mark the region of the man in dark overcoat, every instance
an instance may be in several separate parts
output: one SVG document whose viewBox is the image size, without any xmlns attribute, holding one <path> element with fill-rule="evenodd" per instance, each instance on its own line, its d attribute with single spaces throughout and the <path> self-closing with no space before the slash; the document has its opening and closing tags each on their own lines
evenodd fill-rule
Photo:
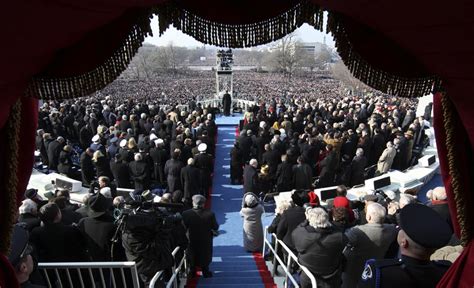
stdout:
<svg viewBox="0 0 474 288">
<path fill-rule="evenodd" d="M 191 275 L 194 275 L 196 265 L 197 266 L 201 267 L 204 277 L 212 277 L 212 273 L 209 269 L 209 266 L 212 260 L 213 246 L 213 236 L 217 231 L 219 226 L 214 213 L 204 207 L 206 200 L 204 196 L 198 194 L 192 197 L 192 201 L 193 209 L 188 210 L 183 212 L 182 216 L 185 227 L 186 227 L 190 245 L 188 251 L 188 257 L 191 269 Z"/>
<path fill-rule="evenodd" d="M 181 169 L 181 181 L 183 185 L 184 194 L 183 199 L 184 197 L 184 202 L 186 206 L 191 207 L 191 202 L 192 196 L 200 193 L 201 189 L 200 190 L 201 184 L 201 173 L 199 169 L 195 167 L 193 158 L 189 158 L 187 162 L 187 166 Z"/>
<path fill-rule="evenodd" d="M 201 143 L 198 147 L 199 153 L 194 158 L 194 162 L 196 167 L 200 170 L 201 174 L 201 195 L 207 195 L 208 191 L 212 184 L 211 175 L 213 171 L 213 159 L 211 155 L 206 152 L 208 147 L 205 143 Z"/>
<path fill-rule="evenodd" d="M 230 114 L 231 106 L 231 95 L 230 95 L 227 90 L 226 92 L 223 96 L 222 102 L 223 106 L 224 115 L 227 116 L 231 115 Z"/>
</svg>

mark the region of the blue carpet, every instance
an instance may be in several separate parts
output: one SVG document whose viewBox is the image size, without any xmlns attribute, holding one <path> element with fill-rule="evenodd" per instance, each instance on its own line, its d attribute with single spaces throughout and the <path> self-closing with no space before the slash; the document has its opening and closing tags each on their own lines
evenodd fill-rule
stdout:
<svg viewBox="0 0 474 288">
<path fill-rule="evenodd" d="M 198 278 L 197 287 L 243 287 L 266 287 L 262 279 L 261 274 L 262 267 L 258 268 L 252 253 L 246 252 L 243 247 L 242 228 L 243 223 L 239 212 L 241 208 L 242 194 L 243 185 L 230 185 L 230 151 L 235 140 L 236 125 L 241 118 L 241 115 L 236 122 L 233 120 L 234 126 L 230 126 L 232 120 L 226 119 L 226 123 L 218 125 L 218 136 L 216 146 L 216 153 L 211 204 L 211 208 L 215 213 L 220 226 L 219 231 L 220 235 L 214 238 L 213 262 L 210 266 L 210 270 L 213 271 L 214 278 Z M 264 217 L 264 223 L 268 224 L 272 217 Z M 235 117 L 221 117 L 223 118 L 237 118 Z M 273 208 L 270 213 L 273 217 Z M 215 121 L 221 123 L 225 121 Z"/>
</svg>

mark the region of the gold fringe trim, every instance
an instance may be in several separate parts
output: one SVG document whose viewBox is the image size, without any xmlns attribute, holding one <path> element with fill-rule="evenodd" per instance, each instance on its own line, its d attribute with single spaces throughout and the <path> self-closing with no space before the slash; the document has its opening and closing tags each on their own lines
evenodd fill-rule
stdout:
<svg viewBox="0 0 474 288">
<path fill-rule="evenodd" d="M 456 150 L 457 145 L 455 138 L 456 134 L 455 123 L 455 107 L 444 92 L 441 99 L 442 106 L 444 125 L 446 136 L 447 157 L 449 170 L 449 174 L 451 177 L 451 182 L 457 213 L 457 220 L 459 224 L 461 232 L 461 241 L 464 247 L 472 237 L 472 222 L 466 217 L 466 213 L 469 209 L 467 201 L 464 198 L 464 189 L 462 189 L 461 178 L 461 174 L 459 170 L 459 163 L 458 159 L 459 155 L 457 155 Z"/>
<path fill-rule="evenodd" d="M 4 196 L 1 202 L 2 220 L 0 224 L 0 233 L 2 240 L 0 244 L 0 252 L 7 256 L 9 251 L 12 234 L 12 228 L 16 221 L 17 209 L 17 193 L 18 179 L 17 174 L 18 168 L 19 136 L 19 132 L 21 128 L 21 99 L 18 99 L 11 109 L 9 118 L 6 125 L 7 133 L 7 140 L 8 146 L 6 150 L 5 175 L 5 183 L 3 189 Z"/>
<path fill-rule="evenodd" d="M 47 100 L 61 100 L 86 96 L 102 89 L 117 78 L 126 68 L 142 44 L 147 35 L 151 35 L 150 18 L 152 15 L 151 9 L 146 9 L 137 21 L 127 36 L 123 41 L 118 48 L 108 59 L 93 70 L 83 74 L 71 77 L 56 78 L 49 76 L 39 75 L 34 77 L 30 82 L 26 92 L 26 96 Z"/>
<path fill-rule="evenodd" d="M 306 22 L 322 32 L 323 26 L 323 9 L 307 0 L 303 0 L 287 11 L 275 17 L 260 22 L 238 25 L 225 24 L 213 22 L 198 16 L 184 9 L 171 4 L 158 8 L 155 11 L 159 18 L 159 22 L 160 36 L 171 24 L 176 28 L 203 43 L 222 47 L 241 48 L 255 46 L 271 42 L 279 39 L 292 32 Z"/>
<path fill-rule="evenodd" d="M 341 23 L 339 14 L 333 12 L 329 12 L 327 26 L 327 32 L 333 35 L 338 53 L 347 67 L 356 78 L 368 85 L 387 94 L 410 98 L 413 97 L 422 97 L 440 89 L 441 87 L 441 80 L 435 76 L 430 76 L 415 78 L 410 78 L 394 75 L 372 66 L 355 51 L 348 37 L 343 24 Z"/>
</svg>

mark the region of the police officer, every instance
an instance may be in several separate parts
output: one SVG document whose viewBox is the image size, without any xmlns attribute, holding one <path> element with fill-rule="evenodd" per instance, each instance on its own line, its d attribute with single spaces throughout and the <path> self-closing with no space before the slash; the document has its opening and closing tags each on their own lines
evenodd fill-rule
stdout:
<svg viewBox="0 0 474 288">
<path fill-rule="evenodd" d="M 451 262 L 445 261 L 430 261 L 430 256 L 436 250 L 446 245 L 449 241 L 452 235 L 452 231 L 448 224 L 433 210 L 425 205 L 417 204 L 409 204 L 400 210 L 400 229 L 397 240 L 400 247 L 401 259 L 394 259 L 376 260 L 372 259 L 367 261 L 358 287 L 418 287 L 435 287 L 449 267 Z"/>
<path fill-rule="evenodd" d="M 32 246 L 28 242 L 29 234 L 25 227 L 20 224 L 14 225 L 14 228 L 10 253 L 8 256 L 8 259 L 14 268 L 15 275 L 16 279 L 22 288 L 45 288 L 45 286 L 33 284 L 30 281 L 30 276 L 33 272 L 35 268 L 35 263 L 31 255 L 33 251 Z"/>
</svg>

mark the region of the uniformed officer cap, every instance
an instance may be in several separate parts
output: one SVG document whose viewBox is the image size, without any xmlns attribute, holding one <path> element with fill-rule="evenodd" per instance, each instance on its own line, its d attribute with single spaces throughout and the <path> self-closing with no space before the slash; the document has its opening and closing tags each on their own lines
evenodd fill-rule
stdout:
<svg viewBox="0 0 474 288">
<path fill-rule="evenodd" d="M 29 255 L 32 251 L 32 247 L 28 244 L 29 234 L 25 227 L 18 224 L 14 226 L 11 245 L 11 249 L 8 258 L 11 264 L 14 266 L 18 265 L 20 261 L 24 256 Z"/>
<path fill-rule="evenodd" d="M 452 231 L 448 224 L 439 214 L 429 207 L 421 204 L 408 204 L 400 210 L 400 226 L 411 239 L 425 248 L 432 248 L 437 249 L 446 245 L 452 237 Z"/>
</svg>

